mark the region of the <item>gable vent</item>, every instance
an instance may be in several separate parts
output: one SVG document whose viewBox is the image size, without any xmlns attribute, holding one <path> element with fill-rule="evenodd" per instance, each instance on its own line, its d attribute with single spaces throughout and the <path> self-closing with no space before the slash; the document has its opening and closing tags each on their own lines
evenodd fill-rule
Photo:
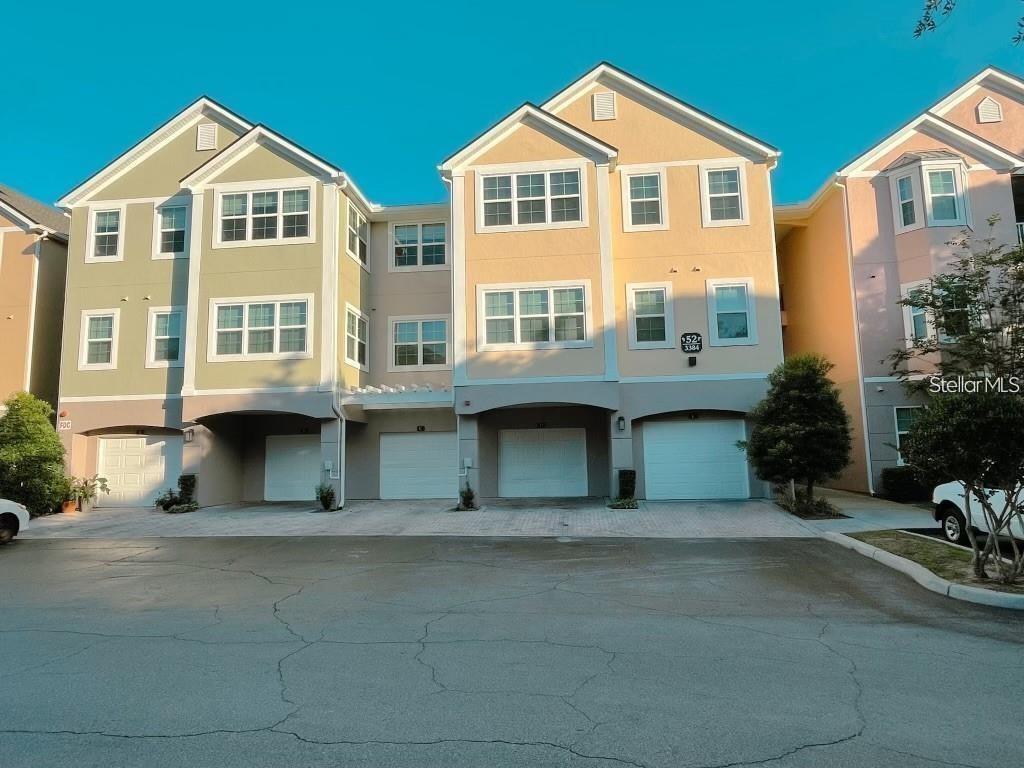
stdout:
<svg viewBox="0 0 1024 768">
<path fill-rule="evenodd" d="M 1001 122 L 1003 118 L 1001 105 L 997 101 L 990 97 L 985 97 L 977 106 L 977 118 L 979 123 L 992 123 Z"/>
<path fill-rule="evenodd" d="M 612 120 L 616 118 L 616 94 L 613 92 L 602 92 L 593 94 L 592 100 L 593 118 L 595 121 L 602 120 Z"/>
<path fill-rule="evenodd" d="M 212 150 L 217 149 L 217 124 L 213 123 L 204 123 L 197 126 L 197 142 L 196 147 L 197 151 Z"/>
</svg>

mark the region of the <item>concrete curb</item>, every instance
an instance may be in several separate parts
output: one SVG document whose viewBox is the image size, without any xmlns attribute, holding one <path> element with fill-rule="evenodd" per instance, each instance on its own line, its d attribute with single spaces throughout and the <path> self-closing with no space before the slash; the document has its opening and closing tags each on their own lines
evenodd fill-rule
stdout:
<svg viewBox="0 0 1024 768">
<path fill-rule="evenodd" d="M 821 537 L 838 545 L 855 551 L 906 575 L 928 590 L 950 598 L 978 604 L 1015 610 L 1024 610 L 1024 594 L 1011 594 L 953 583 L 938 576 L 923 566 L 882 549 L 845 535 L 832 532 L 822 531 Z"/>
</svg>

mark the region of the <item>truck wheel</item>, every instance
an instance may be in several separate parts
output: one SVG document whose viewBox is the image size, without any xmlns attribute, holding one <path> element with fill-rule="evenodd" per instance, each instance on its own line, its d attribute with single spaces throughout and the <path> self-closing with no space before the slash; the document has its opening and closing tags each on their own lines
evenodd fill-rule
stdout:
<svg viewBox="0 0 1024 768">
<path fill-rule="evenodd" d="M 951 505 L 947 505 L 942 508 L 940 522 L 943 536 L 948 542 L 964 545 L 969 543 L 966 520 L 960 510 Z"/>
</svg>

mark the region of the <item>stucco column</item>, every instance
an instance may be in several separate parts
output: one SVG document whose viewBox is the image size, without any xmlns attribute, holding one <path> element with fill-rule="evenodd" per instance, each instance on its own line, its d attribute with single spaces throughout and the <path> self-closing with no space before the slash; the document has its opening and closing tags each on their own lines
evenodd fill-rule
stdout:
<svg viewBox="0 0 1024 768">
<path fill-rule="evenodd" d="M 344 505 L 344 470 L 342 449 L 343 445 L 343 421 L 339 418 L 321 421 L 321 462 L 320 466 L 321 482 L 325 483 L 334 488 L 336 506 Z"/>
<path fill-rule="evenodd" d="M 635 469 L 634 464 L 632 430 L 632 422 L 626 415 L 618 411 L 610 413 L 609 420 L 610 450 L 611 457 L 610 466 L 611 476 L 609 484 L 612 498 L 619 497 L 619 486 L 618 469 Z M 624 419 L 623 424 L 624 429 L 620 430 L 618 424 L 619 417 Z"/>
<path fill-rule="evenodd" d="M 478 424 L 477 415 L 458 415 L 459 454 L 459 487 L 460 491 L 468 484 L 479 496 L 481 489 L 479 459 L 479 445 Z M 467 460 L 470 465 L 467 470 Z"/>
</svg>

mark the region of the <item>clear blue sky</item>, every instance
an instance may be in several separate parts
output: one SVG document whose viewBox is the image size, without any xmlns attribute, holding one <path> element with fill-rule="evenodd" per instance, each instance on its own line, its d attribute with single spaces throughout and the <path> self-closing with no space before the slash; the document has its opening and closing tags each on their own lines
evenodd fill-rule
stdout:
<svg viewBox="0 0 1024 768">
<path fill-rule="evenodd" d="M 1024 5 L 1016 0 L 963 0 L 951 20 L 923 41 L 911 37 L 922 0 L 671 2 L 605 0 L 501 3 L 385 2 L 279 3 L 104 3 L 99 7 L 59 2 L 8 2 L 3 10 L 4 36 L 6 98 L 0 107 L 0 180 L 50 203 L 202 94 L 210 95 L 254 122 L 262 122 L 347 170 L 373 200 L 388 204 L 442 200 L 445 193 L 434 168 L 441 159 L 524 101 L 541 101 L 603 58 L 776 146 L 784 152 L 775 181 L 778 202 L 794 202 L 810 195 L 828 174 L 990 63 L 1024 75 L 1024 50 L 1009 43 Z"/>
</svg>

